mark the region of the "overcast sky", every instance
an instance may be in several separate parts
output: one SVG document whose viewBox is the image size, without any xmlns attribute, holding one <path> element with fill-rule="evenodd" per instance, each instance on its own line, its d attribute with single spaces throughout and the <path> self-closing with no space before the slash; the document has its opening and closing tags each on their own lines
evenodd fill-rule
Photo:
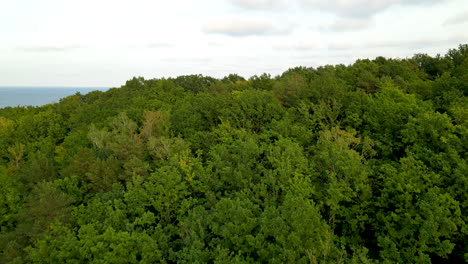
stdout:
<svg viewBox="0 0 468 264">
<path fill-rule="evenodd" d="M 134 76 L 149 78 L 172 77 L 188 74 L 202 74 L 220 78 L 234 72 L 246 77 L 267 72 L 274 76 L 294 66 L 309 66 L 316 67 L 327 64 L 350 64 L 359 58 L 374 58 L 378 56 L 405 58 L 417 53 L 444 54 L 450 48 L 455 48 L 462 43 L 468 43 L 468 0 L 252 0 L 79 0 L 0 0 L 0 86 L 95 86 L 118 87 Z"/>
</svg>

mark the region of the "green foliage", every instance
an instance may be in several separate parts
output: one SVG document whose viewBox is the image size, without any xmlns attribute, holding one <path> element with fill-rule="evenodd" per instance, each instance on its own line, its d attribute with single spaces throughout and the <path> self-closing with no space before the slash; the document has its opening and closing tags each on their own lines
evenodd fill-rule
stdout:
<svg viewBox="0 0 468 264">
<path fill-rule="evenodd" d="M 441 56 L 419 54 L 407 59 L 378 58 L 359 60 L 351 65 L 329 65 L 317 68 L 295 67 L 276 77 L 265 74 L 245 79 L 235 73 L 220 79 L 198 75 L 164 79 L 133 78 L 119 88 L 69 96 L 57 103 L 39 107 L 8 107 L 0 110 L 0 263 L 464 263 L 468 261 L 468 98 L 468 47 L 465 43 Z"/>
<path fill-rule="evenodd" d="M 399 169 L 384 165 L 382 174 L 383 186 L 380 197 L 376 199 L 379 209 L 376 219 L 378 234 L 378 243 L 381 248 L 380 256 L 388 263 L 397 261 L 426 263 L 430 261 L 431 254 L 446 258 L 452 252 L 454 245 L 450 238 L 460 230 L 463 224 L 459 204 L 450 194 L 445 192 L 440 187 L 440 176 L 430 171 L 423 165 L 412 157 L 401 159 Z"/>
<path fill-rule="evenodd" d="M 133 263 L 153 263 L 162 261 L 162 254 L 157 244 L 148 234 L 136 232 L 117 231 L 110 227 L 103 232 L 97 231 L 93 225 L 88 225 L 81 227 L 77 235 L 70 229 L 60 225 L 54 225 L 49 233 L 42 239 L 36 242 L 33 248 L 28 248 L 29 258 L 32 263 Z"/>
<path fill-rule="evenodd" d="M 234 91 L 232 94 L 232 99 L 229 107 L 225 109 L 221 114 L 223 118 L 231 123 L 231 125 L 237 128 L 246 128 L 255 132 L 260 132 L 264 128 L 273 120 L 279 120 L 282 116 L 284 110 L 281 107 L 278 101 L 272 96 L 271 92 L 269 92 L 258 90 L 246 90 L 244 91 Z"/>
<path fill-rule="evenodd" d="M 21 208 L 23 200 L 22 193 L 22 185 L 14 175 L 9 175 L 5 167 L 0 166 L 0 213 L 1 217 L 0 222 L 0 233 L 4 233 L 13 229 L 16 223 L 15 216 Z"/>
<path fill-rule="evenodd" d="M 426 110 L 428 107 L 422 102 L 417 99 L 412 95 L 406 94 L 394 86 L 390 83 L 383 84 L 381 91 L 371 98 L 366 112 L 363 116 L 365 124 L 364 134 L 368 135 L 375 140 L 376 146 L 382 156 L 393 157 L 400 157 L 404 144 L 401 140 L 401 130 L 411 117 L 415 116 L 418 112 Z"/>
</svg>

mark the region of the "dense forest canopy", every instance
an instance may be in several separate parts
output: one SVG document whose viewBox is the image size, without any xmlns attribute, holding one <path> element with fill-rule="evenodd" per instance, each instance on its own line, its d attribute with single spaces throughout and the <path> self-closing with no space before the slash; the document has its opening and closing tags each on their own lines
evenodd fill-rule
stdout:
<svg viewBox="0 0 468 264">
<path fill-rule="evenodd" d="M 468 44 L 463 44 L 442 56 L 419 54 L 407 59 L 376 58 L 356 61 L 353 65 L 293 68 L 276 77 L 265 74 L 246 79 L 235 74 L 219 79 L 197 75 L 158 79 L 133 78 L 120 88 L 75 95 L 64 98 L 58 103 L 37 107 L 8 107 L 0 110 L 0 251 L 0 263 L 299 263 L 464 263 L 468 261 Z"/>
</svg>

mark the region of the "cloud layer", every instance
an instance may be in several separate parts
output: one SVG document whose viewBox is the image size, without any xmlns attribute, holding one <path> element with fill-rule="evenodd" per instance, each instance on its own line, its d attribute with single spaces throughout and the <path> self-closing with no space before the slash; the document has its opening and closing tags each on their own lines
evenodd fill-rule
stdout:
<svg viewBox="0 0 468 264">
<path fill-rule="evenodd" d="M 389 8 L 395 5 L 425 5 L 423 6 L 431 5 L 437 3 L 443 2 L 444 0 L 439 1 L 435 0 L 299 0 L 302 6 L 310 8 L 322 10 L 342 16 L 349 17 L 368 17 L 372 16 Z"/>
<path fill-rule="evenodd" d="M 206 33 L 215 34 L 222 34 L 231 36 L 235 37 L 269 35 L 285 35 L 290 33 L 292 29 L 290 26 L 277 26 L 265 20 L 254 18 L 244 18 L 234 17 L 232 18 L 225 18 L 213 20 L 205 24 L 202 30 Z"/>
<path fill-rule="evenodd" d="M 183 9 L 180 1 L 126 0 L 83 0 L 74 4 L 58 0 L 44 0 L 25 10 L 20 1 L 8 1 L 0 20 L 0 31 L 3 37 L 0 43 L 0 85 L 31 85 L 32 83 L 46 85 L 106 85 L 110 82 L 117 86 L 133 76 L 165 77 L 196 73 L 207 75 L 220 76 L 236 72 L 246 77 L 267 72 L 273 75 L 294 66 L 316 66 L 339 63 L 349 64 L 358 58 L 370 58 L 374 56 L 397 57 L 409 57 L 416 53 L 439 54 L 467 42 L 468 0 L 223 0 L 183 1 Z"/>
<path fill-rule="evenodd" d="M 286 9 L 291 7 L 291 3 L 289 0 L 289 2 L 285 0 L 231 0 L 232 4 L 241 8 L 247 9 L 260 10 L 277 10 Z"/>
<path fill-rule="evenodd" d="M 72 51 L 79 49 L 84 48 L 83 46 L 75 45 L 62 46 L 54 45 L 35 45 L 31 46 L 24 46 L 18 47 L 15 49 L 22 51 L 28 52 L 43 53 L 63 52 L 67 52 Z"/>
<path fill-rule="evenodd" d="M 323 31 L 336 32 L 354 32 L 366 29 L 373 25 L 374 23 L 372 19 L 364 18 L 341 18 L 336 20 L 331 24 L 322 26 L 320 29 Z"/>
<path fill-rule="evenodd" d="M 273 45 L 274 50 L 284 50 L 303 51 L 307 51 L 317 49 L 318 47 L 317 43 L 315 41 L 307 40 L 302 40 L 293 42 L 285 43 L 284 43 Z"/>
<path fill-rule="evenodd" d="M 444 25 L 456 25 L 466 23 L 468 22 L 468 11 L 463 12 L 465 13 L 460 13 L 456 15 L 452 16 L 445 21 Z"/>
</svg>

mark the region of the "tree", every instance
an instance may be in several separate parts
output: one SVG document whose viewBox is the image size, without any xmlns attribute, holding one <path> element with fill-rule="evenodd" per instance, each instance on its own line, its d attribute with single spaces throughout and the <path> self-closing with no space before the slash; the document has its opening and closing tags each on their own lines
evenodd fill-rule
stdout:
<svg viewBox="0 0 468 264">
<path fill-rule="evenodd" d="M 440 188 L 440 176 L 428 170 L 423 164 L 411 157 L 401 159 L 398 169 L 385 164 L 381 169 L 381 180 L 383 185 L 376 203 L 379 208 L 376 219 L 375 227 L 381 258 L 388 263 L 396 261 L 428 263 L 432 256 L 447 258 L 456 245 L 452 242 L 451 237 L 461 231 L 462 222 L 459 204 L 451 195 Z"/>
</svg>

